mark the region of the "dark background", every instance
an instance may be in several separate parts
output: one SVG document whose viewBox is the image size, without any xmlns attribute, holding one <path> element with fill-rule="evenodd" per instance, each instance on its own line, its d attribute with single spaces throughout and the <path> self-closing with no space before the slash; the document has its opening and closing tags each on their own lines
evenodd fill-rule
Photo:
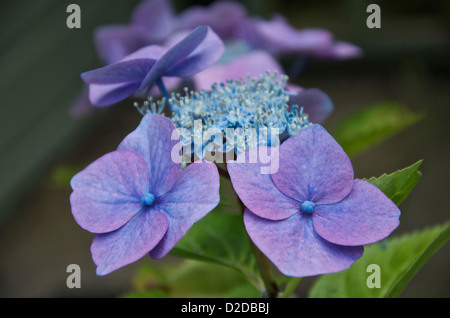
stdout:
<svg viewBox="0 0 450 318">
<path fill-rule="evenodd" d="M 115 297 L 128 290 L 133 272 L 146 258 L 104 277 L 97 277 L 89 249 L 93 235 L 81 229 L 74 221 L 70 211 L 69 196 L 71 192 L 66 176 L 78 171 L 105 153 L 114 150 L 122 139 L 137 126 L 141 117 L 128 100 L 87 118 L 77 119 L 68 116 L 68 106 L 81 90 L 80 72 L 101 66 L 92 44 L 92 31 L 97 26 L 110 23 L 128 23 L 131 11 L 138 1 L 75 0 L 1 1 L 0 8 L 0 245 L 0 297 Z M 410 196 L 401 205 L 401 224 L 394 234 L 400 234 L 435 225 L 449 219 L 448 194 L 450 176 L 448 166 L 450 160 L 448 123 L 450 116 L 450 61 L 450 1 L 275 1 L 243 0 L 250 14 L 270 18 L 272 12 L 282 13 L 296 28 L 317 27 L 329 29 L 338 39 L 351 42 L 363 48 L 365 54 L 361 59 L 338 62 L 311 61 L 296 82 L 303 87 L 318 87 L 328 93 L 335 103 L 335 114 L 323 125 L 329 129 L 351 112 L 378 101 L 395 101 L 426 115 L 421 122 L 353 159 L 356 177 L 368 177 L 392 172 L 424 158 L 422 167 L 423 177 Z M 450 245 L 448 244 L 436 253 L 405 289 L 401 297 L 450 297 Z M 71 290 L 66 287 L 67 266 L 73 263 L 80 265 L 82 272 L 82 289 Z M 81 6 L 82 29 L 66 28 L 66 8 L 72 2 Z M 381 8 L 382 29 L 367 29 L 366 24 L 368 3 L 378 3 Z M 307 278 L 302 283 L 297 295 L 304 296 L 314 278 Z M 178 11 L 194 3 L 179 0 L 173 2 Z"/>
</svg>

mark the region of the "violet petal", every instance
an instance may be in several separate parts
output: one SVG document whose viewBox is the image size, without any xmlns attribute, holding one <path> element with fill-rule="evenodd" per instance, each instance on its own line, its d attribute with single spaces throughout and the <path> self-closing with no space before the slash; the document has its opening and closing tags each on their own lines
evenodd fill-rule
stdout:
<svg viewBox="0 0 450 318">
<path fill-rule="evenodd" d="M 130 220 L 142 207 L 140 200 L 142 194 L 148 191 L 148 168 L 143 158 L 138 153 L 129 150 L 113 151 L 105 155 L 95 161 L 73 177 L 70 183 L 73 191 L 70 197 L 70 201 L 73 215 L 78 224 L 83 228 L 94 233 L 102 233 L 112 231 L 120 227 Z"/>
<path fill-rule="evenodd" d="M 279 153 L 279 168 L 277 172 L 272 175 L 272 179 L 279 190 L 285 194 L 301 202 L 306 200 L 311 201 L 317 204 L 328 204 L 335 203 L 346 197 L 352 188 L 354 175 L 352 165 L 348 157 L 342 148 L 326 130 L 321 126 L 316 124 L 307 127 L 288 139 L 280 146 Z"/>
<path fill-rule="evenodd" d="M 346 42 L 339 41 L 332 43 L 328 46 L 316 49 L 313 53 L 315 57 L 320 59 L 339 60 L 361 57 L 363 53 L 361 48 L 353 44 Z"/>
<path fill-rule="evenodd" d="M 162 211 L 168 216 L 170 227 L 161 242 L 150 252 L 151 257 L 157 259 L 161 258 L 167 254 L 186 233 L 191 227 L 195 223 L 216 207 L 220 200 L 219 189 L 220 182 L 217 167 L 212 163 L 204 161 L 202 162 L 194 162 L 183 169 L 176 183 L 170 191 L 163 196 L 159 197 L 155 205 L 155 209 Z"/>
<path fill-rule="evenodd" d="M 173 76 L 182 77 L 191 76 L 205 69 L 216 62 L 220 57 L 224 50 L 224 45 L 218 36 L 208 26 L 199 26 L 186 37 L 170 49 L 159 59 L 151 70 L 146 76 L 141 85 L 140 90 L 147 90 L 151 88 L 157 79 L 163 76 Z"/>
<path fill-rule="evenodd" d="M 178 17 L 178 27 L 182 29 L 192 29 L 200 25 L 209 25 L 220 37 L 224 39 L 232 37 L 235 31 L 246 16 L 246 9 L 242 4 L 232 1 L 220 1 L 213 3 L 207 7 L 198 5 L 192 6 L 181 13 Z"/>
<path fill-rule="evenodd" d="M 153 209 L 146 208 L 142 208 L 140 212 L 126 224 L 122 227 L 112 232 L 96 235 L 93 240 L 91 247 L 92 258 L 97 266 L 97 275 L 102 276 L 110 273 L 122 267 L 138 260 L 144 256 L 157 245 L 166 232 L 169 224 L 168 220 L 165 214 Z"/>
<path fill-rule="evenodd" d="M 278 220 L 286 218 L 300 211 L 300 203 L 281 193 L 273 182 L 269 173 L 261 173 L 264 168 L 271 168 L 266 164 L 262 164 L 267 160 L 261 160 L 261 154 L 270 154 L 268 150 L 276 151 L 275 148 L 260 146 L 239 154 L 236 161 L 228 161 L 227 166 L 228 172 L 231 178 L 233 187 L 239 197 L 246 207 L 250 209 L 259 216 L 272 220 Z M 276 160 L 278 159 L 277 154 L 275 154 L 269 164 L 277 164 Z"/>
<path fill-rule="evenodd" d="M 264 49 L 274 54 L 291 54 L 308 53 L 325 46 L 329 46 L 333 39 L 332 35 L 329 31 L 322 29 L 306 29 L 298 30 L 291 26 L 287 20 L 279 15 L 277 15 L 269 21 L 254 18 L 246 20 L 239 34 L 239 37 L 249 42 L 254 47 Z"/>
<path fill-rule="evenodd" d="M 325 239 L 336 244 L 353 246 L 356 245 L 365 245 L 379 241 L 387 237 L 399 224 L 400 211 L 396 205 L 378 188 L 367 181 L 356 179 L 353 184 L 352 192 L 343 200 L 337 203 L 329 205 L 317 205 L 313 217 L 314 226 L 319 235 Z"/>
<path fill-rule="evenodd" d="M 279 221 L 273 221 L 261 218 L 246 209 L 244 213 L 244 221 L 246 229 L 250 237 L 255 244 L 274 264 L 284 275 L 296 277 L 300 277 L 311 276 L 341 271 L 348 268 L 358 259 L 362 256 L 363 250 L 362 246 L 351 247 L 336 245 L 325 240 L 316 233 L 313 226 L 311 218 L 300 213 L 294 215 L 286 219 Z"/>
<path fill-rule="evenodd" d="M 134 94 L 140 85 L 140 81 L 133 82 L 128 82 L 116 84 L 89 84 L 89 99 L 92 105 L 100 107 L 107 106 L 114 104 L 123 100 L 129 97 Z"/>
<path fill-rule="evenodd" d="M 268 53 L 262 50 L 255 50 L 236 58 L 227 64 L 216 64 L 193 76 L 196 89 L 201 90 L 201 89 L 210 90 L 212 84 L 217 83 L 225 82 L 229 79 L 237 80 L 246 78 L 248 73 L 252 78 L 257 77 L 263 74 L 268 70 L 272 72 L 276 70 L 279 74 L 283 74 L 284 72 L 280 64 Z"/>
<path fill-rule="evenodd" d="M 321 123 L 327 119 L 334 109 L 334 105 L 332 101 L 328 95 L 320 89 L 314 88 L 310 88 L 306 89 L 303 89 L 298 92 L 297 95 L 290 97 L 289 104 L 292 105 L 296 104 L 300 107 L 303 107 L 303 111 L 308 115 L 310 122 L 315 123 Z"/>
<path fill-rule="evenodd" d="M 129 54 L 149 44 L 146 37 L 148 31 L 141 27 L 130 25 L 105 25 L 96 28 L 94 31 L 94 43 L 98 54 L 101 60 L 106 64 L 116 63 Z"/>
<path fill-rule="evenodd" d="M 72 101 L 68 107 L 70 116 L 76 118 L 80 118 L 84 116 L 86 116 L 92 113 L 95 109 L 91 103 L 89 99 L 89 86 L 86 84 L 84 84 L 79 94 Z"/>
<path fill-rule="evenodd" d="M 142 119 L 138 127 L 127 136 L 123 140 L 118 147 L 118 149 L 127 149 L 135 151 L 141 154 L 146 161 L 149 168 L 149 191 L 157 197 L 169 191 L 175 183 L 180 169 L 180 164 L 175 162 L 177 158 L 172 158 L 172 151 L 179 142 L 179 134 L 171 120 L 161 115 L 146 114 Z"/>
<path fill-rule="evenodd" d="M 159 45 L 148 45 L 137 50 L 124 57 L 120 62 L 132 60 L 137 59 L 148 59 L 157 60 L 163 56 L 168 50 L 169 48 L 165 46 Z"/>
<path fill-rule="evenodd" d="M 130 24 L 134 26 L 138 26 L 147 31 L 146 37 L 149 44 L 152 42 L 158 42 L 164 40 L 173 30 L 176 23 L 173 9 L 169 1 L 165 0 L 144 0 L 137 5 L 133 11 L 131 18 Z"/>
<path fill-rule="evenodd" d="M 85 72 L 81 74 L 83 81 L 89 84 L 115 84 L 139 81 L 143 79 L 153 66 L 155 63 L 155 59 L 142 58 L 140 59 L 135 59 L 123 61 L 105 66 L 97 69 Z"/>
</svg>

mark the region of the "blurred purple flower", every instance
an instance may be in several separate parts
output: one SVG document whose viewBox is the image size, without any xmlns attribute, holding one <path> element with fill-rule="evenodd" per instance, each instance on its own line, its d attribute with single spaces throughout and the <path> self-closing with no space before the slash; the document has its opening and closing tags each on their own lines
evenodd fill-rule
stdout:
<svg viewBox="0 0 450 318">
<path fill-rule="evenodd" d="M 104 25 L 97 27 L 94 31 L 94 43 L 99 59 L 106 65 L 118 62 L 125 57 L 143 47 L 153 44 L 158 44 L 164 41 L 173 32 L 176 25 L 174 13 L 170 1 L 162 0 L 144 0 L 137 5 L 132 13 L 130 23 L 126 24 L 118 24 Z M 74 99 L 69 107 L 69 114 L 74 117 L 81 117 L 91 113 L 96 109 L 89 100 L 89 93 L 88 85 L 85 84 L 82 89 L 79 95 Z M 176 83 L 165 84 L 168 87 L 175 87 Z M 157 90 L 155 90 L 154 94 L 158 94 Z"/>
<path fill-rule="evenodd" d="M 92 113 L 94 109 L 95 109 L 90 102 L 89 97 L 89 87 L 88 85 L 84 83 L 79 94 L 73 99 L 69 106 L 69 115 L 72 117 L 82 117 Z"/>
<path fill-rule="evenodd" d="M 199 25 L 207 25 L 231 47 L 241 42 L 249 48 L 245 54 L 237 54 L 226 62 L 220 62 L 196 76 L 193 82 L 196 89 L 210 89 L 210 84 L 224 82 L 229 79 L 239 79 L 248 75 L 257 76 L 269 71 L 279 70 L 281 74 L 285 74 L 274 57 L 261 54 L 263 50 L 273 55 L 300 54 L 300 61 L 309 56 L 324 59 L 344 59 L 360 56 L 361 50 L 353 44 L 335 41 L 329 31 L 322 29 L 310 29 L 298 30 L 294 28 L 280 15 L 268 21 L 248 16 L 245 8 L 242 4 L 232 1 L 217 1 L 208 6 L 192 6 L 176 15 L 169 0 L 144 0 L 133 11 L 129 24 L 106 25 L 98 27 L 95 32 L 94 41 L 99 56 L 106 64 L 117 63 L 133 52 L 148 45 L 157 43 L 171 46 Z M 116 102 L 116 97 L 129 96 L 138 82 L 130 78 L 135 83 L 113 83 L 114 85 L 100 85 L 93 84 L 95 88 L 92 94 L 93 104 L 100 106 Z M 87 113 L 95 108 L 82 92 L 70 107 L 71 114 L 77 116 Z M 169 80 L 166 76 L 163 81 L 168 90 L 176 88 L 180 81 L 173 78 L 171 83 L 165 83 Z M 147 97 L 149 91 L 133 94 L 137 97 Z M 299 74 L 297 68 L 288 73 L 295 77 Z M 160 91 L 153 88 L 151 95 L 159 95 Z M 323 122 L 322 118 L 314 122 Z M 251 54 L 254 49 L 255 55 Z"/>
<path fill-rule="evenodd" d="M 311 123 L 323 123 L 331 114 L 334 110 L 334 104 L 330 97 L 326 93 L 321 90 L 317 88 L 311 88 L 305 89 L 294 84 L 287 84 L 287 90 L 292 94 L 289 100 L 289 105 L 298 105 L 299 107 L 303 107 L 303 112 L 307 114 L 308 118 Z"/>
<path fill-rule="evenodd" d="M 300 59 L 309 56 L 326 59 L 344 59 L 357 57 L 361 55 L 361 49 L 349 43 L 335 41 L 331 32 L 323 29 L 310 29 L 298 30 L 292 27 L 284 17 L 277 15 L 270 21 L 249 17 L 242 5 L 232 1 L 219 1 L 207 6 L 196 6 L 186 10 L 177 16 L 179 30 L 188 30 L 194 28 L 198 23 L 209 24 L 226 43 L 225 55 L 230 55 L 234 58 L 221 59 L 213 66 L 199 73 L 193 78 L 196 89 L 210 89 L 211 84 L 223 82 L 229 79 L 245 78 L 249 74 L 253 76 L 258 76 L 268 71 L 277 71 L 281 74 L 287 74 L 273 56 L 292 55 L 300 55 Z M 236 47 L 247 46 L 247 52 L 240 52 L 236 54 L 232 52 Z M 331 103 L 320 108 L 329 112 Z M 329 114 L 320 116 L 317 122 L 321 122 Z M 183 32 L 178 30 L 178 34 L 173 35 L 176 40 Z"/>
<path fill-rule="evenodd" d="M 181 30 L 185 29 L 189 30 L 194 28 L 199 25 L 208 25 L 224 40 L 233 39 L 237 29 L 238 29 L 246 18 L 247 14 L 245 7 L 240 3 L 233 1 L 217 1 L 208 6 L 195 5 L 181 12 L 177 17 L 177 29 Z"/>
<path fill-rule="evenodd" d="M 159 44 L 165 40 L 174 30 L 176 26 L 176 22 L 173 10 L 170 1 L 162 0 L 144 0 L 137 5 L 133 11 L 131 16 L 130 23 L 124 24 L 103 25 L 95 29 L 94 34 L 94 43 L 99 57 L 105 64 L 109 64 L 117 62 L 126 56 L 145 46 L 152 44 Z"/>
<path fill-rule="evenodd" d="M 165 94 L 165 88 L 162 82 L 162 77 L 186 77 L 191 76 L 205 69 L 216 62 L 224 52 L 224 45 L 218 36 L 207 26 L 199 26 L 181 41 L 169 49 L 158 45 L 147 46 L 127 56 L 118 62 L 90 71 L 81 74 L 82 79 L 90 86 L 89 96 L 92 104 L 98 106 L 107 106 L 120 101 L 134 94 L 148 95 L 153 85 L 157 84 L 163 94 Z"/>
<path fill-rule="evenodd" d="M 189 165 L 180 172 L 180 164 L 174 162 L 171 158 L 173 148 L 180 140 L 173 122 L 162 116 L 149 114 L 144 116 L 139 126 L 122 141 L 117 150 L 101 157 L 73 177 L 71 184 L 73 191 L 70 198 L 73 216 L 79 225 L 86 230 L 96 234 L 92 242 L 91 251 L 98 275 L 105 275 L 119 268 L 136 261 L 149 253 L 152 258 L 158 259 L 166 255 L 186 233 L 194 223 L 211 211 L 219 203 L 219 175 L 215 164 L 202 161 Z"/>
<path fill-rule="evenodd" d="M 313 56 L 319 59 L 338 60 L 342 60 L 359 57 L 362 55 L 362 50 L 358 47 L 353 44 L 347 42 L 339 41 L 334 41 L 331 45 L 323 47 L 316 48 L 313 52 Z"/>
<path fill-rule="evenodd" d="M 246 207 L 244 214 L 244 221 L 246 229 L 253 242 L 278 268 L 284 275 L 299 277 L 316 275 L 341 271 L 351 266 L 363 254 L 363 245 L 368 244 L 384 239 L 399 225 L 400 212 L 396 205 L 380 190 L 369 182 L 357 179 L 353 180 L 354 175 L 351 162 L 341 147 L 326 131 L 322 126 L 315 124 L 304 129 L 284 142 L 272 158 L 278 158 L 278 170 L 270 174 L 261 174 L 260 169 L 264 166 L 260 161 L 256 161 L 258 152 L 269 153 L 265 147 L 257 147 L 239 155 L 235 162 L 231 161 L 227 165 L 234 189 Z"/>
<path fill-rule="evenodd" d="M 292 27 L 286 19 L 280 15 L 275 15 L 272 19 L 268 21 L 257 18 L 247 18 L 237 30 L 235 37 L 248 43 L 255 48 L 263 49 L 277 56 L 286 55 L 310 55 L 318 58 L 337 59 L 342 59 L 359 57 L 362 53 L 360 48 L 352 44 L 344 42 L 338 42 L 334 40 L 332 33 L 324 29 L 317 28 L 303 29 L 299 30 Z"/>
</svg>

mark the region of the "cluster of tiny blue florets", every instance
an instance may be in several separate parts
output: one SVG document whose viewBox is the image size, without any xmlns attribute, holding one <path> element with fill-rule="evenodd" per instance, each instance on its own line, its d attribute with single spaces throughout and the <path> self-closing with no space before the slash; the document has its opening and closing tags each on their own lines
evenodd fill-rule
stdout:
<svg viewBox="0 0 450 318">
<path fill-rule="evenodd" d="M 214 84 L 209 91 L 190 91 L 186 88 L 184 96 L 179 93 L 173 93 L 167 102 L 171 105 L 172 114 L 171 119 L 180 132 L 183 147 L 192 146 L 185 148 L 193 152 L 200 158 L 204 158 L 205 149 L 210 151 L 214 148 L 218 151 L 225 153 L 232 150 L 238 154 L 254 146 L 266 145 L 271 146 L 278 146 L 281 140 L 293 135 L 309 125 L 308 117 L 298 105 L 289 106 L 290 93 L 284 89 L 288 79 L 285 75 L 275 73 L 267 73 L 256 78 L 249 77 L 245 80 L 229 80 L 225 83 Z M 142 106 L 136 105 L 141 113 L 162 113 L 166 102 L 164 98 L 157 102 L 147 101 Z"/>
</svg>

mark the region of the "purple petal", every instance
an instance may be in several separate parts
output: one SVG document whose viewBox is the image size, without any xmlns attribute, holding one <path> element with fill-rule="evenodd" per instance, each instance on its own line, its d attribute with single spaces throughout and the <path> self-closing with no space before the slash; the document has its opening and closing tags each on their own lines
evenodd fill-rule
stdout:
<svg viewBox="0 0 450 318">
<path fill-rule="evenodd" d="M 98 69 L 86 72 L 81 74 L 82 79 L 86 82 L 90 84 L 89 91 L 90 102 L 96 106 L 107 106 L 118 102 L 129 97 L 134 94 L 139 94 L 138 90 L 143 80 L 155 63 L 156 59 L 160 58 L 168 49 L 158 45 L 150 45 L 128 55 L 118 62 Z"/>
<path fill-rule="evenodd" d="M 85 84 L 86 85 L 83 85 L 82 89 L 78 96 L 70 103 L 69 108 L 69 115 L 72 117 L 76 117 L 76 118 L 85 116 L 93 112 L 95 109 L 91 103 L 89 99 L 89 86 Z"/>
<path fill-rule="evenodd" d="M 171 191 L 159 198 L 155 206 L 156 210 L 157 209 L 165 212 L 169 220 L 169 228 L 163 239 L 150 253 L 151 257 L 157 259 L 161 258 L 167 254 L 186 233 L 191 227 L 195 223 L 216 207 L 220 200 L 219 191 L 219 186 L 220 182 L 217 167 L 212 163 L 204 161 L 202 162 L 198 161 L 189 165 L 181 172 L 180 176 Z"/>
<path fill-rule="evenodd" d="M 169 92 L 173 90 L 175 90 L 180 87 L 180 86 L 183 82 L 183 78 L 173 77 L 162 77 L 161 79 L 165 88 Z M 156 86 L 153 86 L 150 91 L 149 95 L 148 92 L 139 91 L 134 94 L 133 95 L 134 98 L 138 98 L 145 99 L 150 95 L 151 96 L 155 99 L 162 98 L 163 96 L 160 89 Z"/>
<path fill-rule="evenodd" d="M 192 32 L 192 30 L 188 30 L 184 29 L 182 30 L 177 30 L 177 31 L 170 34 L 165 40 L 162 45 L 163 45 L 170 48 L 174 46 L 180 42 Z"/>
<path fill-rule="evenodd" d="M 380 190 L 377 187 L 366 181 L 355 179 L 352 190 L 348 196 L 343 200 L 335 204 L 329 205 L 317 205 L 313 217 L 314 226 L 318 234 L 328 241 L 338 244 L 352 246 L 370 244 L 381 240 L 387 237 L 399 224 L 400 211 L 396 205 Z"/>
<path fill-rule="evenodd" d="M 143 158 L 137 152 L 126 150 L 112 152 L 103 156 L 92 163 L 82 171 L 75 175 L 71 181 L 71 186 L 73 190 L 70 199 L 73 216 L 79 225 L 90 232 L 99 233 L 109 232 L 120 227 L 130 220 L 142 207 L 140 200 L 142 194 L 148 192 L 148 168 Z"/>
<path fill-rule="evenodd" d="M 302 87 L 297 85 L 298 84 L 288 83 L 290 82 L 286 83 L 285 90 L 290 93 L 292 94 L 290 95 L 295 95 L 304 90 L 305 88 Z"/>
<path fill-rule="evenodd" d="M 221 1 L 213 3 L 207 7 L 198 5 L 192 6 L 181 13 L 178 18 L 178 27 L 184 29 L 193 29 L 200 25 L 208 25 L 222 38 L 228 38 L 232 37 L 235 31 L 243 21 L 246 15 L 246 10 L 243 5 L 232 1 Z"/>
<path fill-rule="evenodd" d="M 227 167 L 232 183 L 234 189 L 239 197 L 246 207 L 250 209 L 256 214 L 261 217 L 272 220 L 278 220 L 286 218 L 300 211 L 300 203 L 294 200 L 280 192 L 272 181 L 271 175 L 263 170 L 270 168 L 270 165 L 278 165 L 277 159 L 278 159 L 275 148 L 260 146 L 261 147 L 253 148 L 244 153 L 239 154 L 236 161 L 228 161 Z M 272 160 L 263 160 L 262 154 L 272 154 Z"/>
<path fill-rule="evenodd" d="M 219 60 L 225 49 L 223 42 L 211 28 L 207 26 L 199 26 L 181 42 L 173 47 L 166 55 L 167 59 L 161 57 L 161 63 L 166 64 L 166 76 L 173 76 L 184 77 L 191 76 L 207 68 Z M 190 51 L 189 46 L 185 44 L 188 39 L 192 40 L 195 45 Z"/>
<path fill-rule="evenodd" d="M 142 119 L 138 127 L 123 140 L 117 149 L 126 149 L 133 150 L 141 154 L 146 161 L 150 171 L 149 191 L 157 197 L 167 192 L 172 188 L 176 181 L 180 170 L 180 164 L 175 162 L 179 158 L 172 158 L 172 155 L 179 155 L 171 153 L 179 141 L 179 135 L 174 125 L 171 120 L 161 115 L 147 114 Z"/>
<path fill-rule="evenodd" d="M 352 166 L 350 160 L 342 148 L 326 130 L 321 126 L 317 124 L 312 124 L 287 140 L 280 146 L 279 155 L 279 171 L 272 175 L 272 179 L 279 190 L 285 194 L 301 202 L 308 200 L 318 204 L 328 204 L 335 203 L 346 197 L 352 188 L 354 175 Z"/>
<path fill-rule="evenodd" d="M 169 48 L 165 46 L 157 45 L 150 45 L 143 47 L 136 51 L 124 57 L 120 62 L 138 59 L 148 59 L 157 60 L 161 58 L 168 50 Z"/>
<path fill-rule="evenodd" d="M 250 237 L 255 244 L 274 264 L 284 275 L 298 277 L 312 276 L 321 274 L 338 272 L 348 268 L 358 259 L 362 256 L 363 250 L 363 246 L 352 247 L 336 245 L 325 240 L 318 235 L 315 231 L 310 217 L 300 213 L 294 215 L 286 219 L 279 221 L 271 221 L 257 216 L 247 209 L 244 213 L 244 221 L 246 229 Z"/>
<path fill-rule="evenodd" d="M 308 53 L 330 44 L 332 40 L 332 35 L 329 31 L 322 29 L 308 29 L 298 30 L 292 27 L 286 19 L 279 15 L 269 21 L 265 21 L 258 19 L 248 19 L 244 24 L 238 36 L 249 43 L 256 48 L 264 49 L 274 54 L 289 54 Z"/>
<path fill-rule="evenodd" d="M 83 81 L 89 84 L 118 84 L 131 82 L 142 81 L 143 79 L 153 66 L 155 63 L 154 59 L 140 58 L 142 59 L 136 59 L 128 60 L 109 65 L 90 71 L 85 72 L 81 74 Z"/>
<path fill-rule="evenodd" d="M 162 0 L 151 0 L 140 2 L 133 12 L 130 24 L 107 25 L 98 27 L 94 32 L 94 41 L 99 57 L 107 64 L 109 64 L 117 62 L 129 54 L 147 45 L 157 43 L 163 40 L 173 31 L 174 23 L 174 19 L 172 9 L 168 1 Z"/>
<path fill-rule="evenodd" d="M 325 47 L 320 48 L 314 51 L 313 55 L 317 58 L 322 59 L 341 60 L 360 57 L 362 54 L 362 49 L 350 43 L 344 42 L 335 42 L 330 45 Z"/>
<path fill-rule="evenodd" d="M 147 75 L 141 85 L 141 90 L 149 89 L 157 79 L 163 76 L 169 76 L 184 77 L 191 76 L 205 69 L 215 63 L 221 56 L 224 50 L 224 44 L 216 34 L 209 27 L 203 26 L 199 26 L 181 41 L 170 49 L 164 56 L 159 59 L 155 65 Z"/>
<path fill-rule="evenodd" d="M 271 55 L 264 51 L 260 50 L 256 50 L 236 58 L 227 64 L 216 64 L 193 76 L 195 87 L 199 90 L 203 89 L 208 90 L 210 89 L 212 84 L 217 83 L 225 82 L 229 79 L 239 80 L 240 78 L 245 79 L 249 73 L 253 77 L 257 77 L 267 71 L 276 71 L 280 74 L 285 73 L 281 66 Z"/>
<path fill-rule="evenodd" d="M 130 25 L 104 25 L 106 26 L 101 26 L 95 29 L 94 34 L 94 43 L 98 54 L 101 60 L 106 64 L 116 63 L 129 54 L 149 44 L 147 37 L 148 30 L 141 27 Z"/>
<path fill-rule="evenodd" d="M 148 32 L 146 36 L 148 43 L 162 41 L 172 32 L 175 25 L 175 19 L 173 9 L 169 1 L 165 0 L 144 0 L 137 5 L 134 10 L 131 17 L 131 25 L 140 27 Z"/>
<path fill-rule="evenodd" d="M 136 92 L 140 85 L 140 81 L 135 81 L 137 82 L 132 82 L 116 84 L 89 84 L 89 98 L 92 105 L 100 107 L 107 106 L 114 104 L 123 100 L 131 96 Z"/>
<path fill-rule="evenodd" d="M 315 88 L 310 88 L 308 89 L 304 89 L 298 92 L 297 95 L 290 97 L 289 104 L 292 105 L 296 104 L 301 107 L 303 107 L 303 111 L 309 116 L 309 121 L 315 123 L 322 123 L 333 112 L 334 106 L 333 102 L 328 95 L 319 89 Z"/>
<path fill-rule="evenodd" d="M 157 245 L 166 232 L 169 224 L 168 220 L 165 214 L 153 209 L 143 208 L 138 214 L 122 227 L 115 231 L 103 234 L 99 234 L 94 237 L 91 247 L 92 258 L 97 266 L 97 275 L 102 276 L 110 273 L 122 267 L 138 260 L 144 256 Z"/>
</svg>

